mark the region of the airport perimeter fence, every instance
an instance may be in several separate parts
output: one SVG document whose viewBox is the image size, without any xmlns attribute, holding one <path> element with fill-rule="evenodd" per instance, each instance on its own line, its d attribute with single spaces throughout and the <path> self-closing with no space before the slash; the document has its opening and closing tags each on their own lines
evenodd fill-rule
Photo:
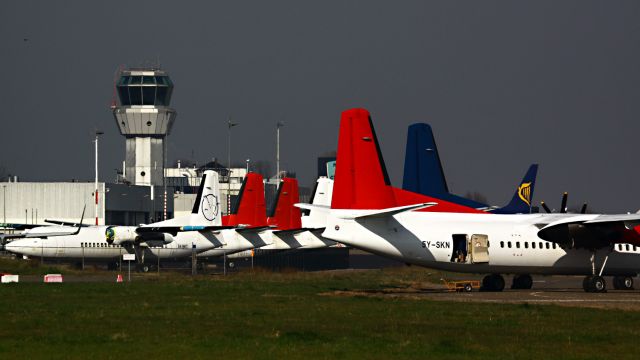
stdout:
<svg viewBox="0 0 640 360">
<path fill-rule="evenodd" d="M 36 246 L 23 250 L 31 255 L 24 255 L 13 254 L 14 256 L 38 263 L 42 266 L 51 265 L 72 265 L 81 270 L 96 268 L 118 271 L 127 270 L 130 265 L 132 271 L 145 272 L 154 272 L 169 271 L 194 274 L 202 273 L 213 274 L 219 273 L 223 274 L 228 270 L 223 267 L 226 261 L 226 255 L 216 261 L 209 259 L 199 259 L 195 251 L 189 256 L 174 256 L 175 249 L 167 248 L 148 248 L 133 252 L 128 251 L 124 248 L 115 246 L 97 247 L 68 247 L 62 248 L 54 246 Z M 126 260 L 124 255 L 130 255 L 135 253 L 135 260 Z M 5 252 L 7 256 L 12 256 L 10 252 Z"/>
</svg>

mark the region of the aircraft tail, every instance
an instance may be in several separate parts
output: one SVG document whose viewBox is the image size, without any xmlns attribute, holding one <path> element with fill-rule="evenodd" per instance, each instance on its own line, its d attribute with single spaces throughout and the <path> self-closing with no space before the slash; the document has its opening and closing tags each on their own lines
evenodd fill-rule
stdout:
<svg viewBox="0 0 640 360">
<path fill-rule="evenodd" d="M 330 207 L 331 203 L 334 181 L 326 177 L 321 177 L 317 179 L 315 188 L 310 203 L 313 205 L 317 205 Z M 326 219 L 327 213 L 312 208 L 308 210 L 302 210 L 308 213 L 302 217 L 302 227 L 311 229 L 322 228 L 326 226 Z"/>
<path fill-rule="evenodd" d="M 416 123 L 408 127 L 404 169 L 403 184 L 402 188 L 407 191 L 434 196 L 449 194 L 449 191 L 433 133 L 431 126 L 424 123 Z"/>
<path fill-rule="evenodd" d="M 492 213 L 501 214 L 530 213 L 534 190 L 538 167 L 538 164 L 532 164 L 529 168 L 521 182 L 518 185 L 511 201 L 504 207 L 491 211 Z"/>
<path fill-rule="evenodd" d="M 380 209 L 391 208 L 422 203 L 436 202 L 438 204 L 429 208 L 428 211 L 451 212 L 480 212 L 475 209 L 439 200 L 432 197 L 392 187 L 389 178 L 369 112 L 364 109 L 351 109 L 343 112 L 341 118 L 335 176 L 332 198 L 331 209 Z"/>
<path fill-rule="evenodd" d="M 220 199 L 219 180 L 218 173 L 214 171 L 206 170 L 203 175 L 192 210 L 191 214 L 185 216 L 156 223 L 153 225 L 160 226 L 221 226 L 222 224 L 220 213 Z"/>
<path fill-rule="evenodd" d="M 285 177 L 280 184 L 278 190 L 276 199 L 272 207 L 267 221 L 268 225 L 274 226 L 279 230 L 298 229 L 302 227 L 301 222 L 301 213 L 299 208 L 293 205 L 299 202 L 299 192 L 297 179 Z"/>
<path fill-rule="evenodd" d="M 231 209 L 230 215 L 224 216 L 222 220 L 223 224 L 231 226 L 246 225 L 253 227 L 259 227 L 267 225 L 266 209 L 265 200 L 263 179 L 261 175 L 250 171 L 245 177 L 238 196 Z"/>
</svg>

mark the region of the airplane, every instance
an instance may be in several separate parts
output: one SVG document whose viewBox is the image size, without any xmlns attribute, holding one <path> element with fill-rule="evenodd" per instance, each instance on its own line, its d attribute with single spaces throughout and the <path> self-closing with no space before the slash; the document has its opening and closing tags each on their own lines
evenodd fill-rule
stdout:
<svg viewBox="0 0 640 360">
<path fill-rule="evenodd" d="M 62 260 L 111 260 L 110 267 L 114 267 L 118 258 L 127 253 L 135 253 L 138 261 L 145 271 L 150 268 L 144 265 L 145 256 L 153 256 L 165 259 L 191 256 L 192 252 L 204 251 L 219 245 L 211 231 L 230 228 L 221 224 L 220 214 L 218 173 L 211 171 L 205 171 L 193 206 L 192 213 L 186 216 L 142 226 L 79 226 L 75 227 L 65 226 L 56 227 L 48 226 L 39 227 L 28 230 L 23 239 L 15 240 L 4 246 L 7 251 L 28 257 L 38 257 Z"/>
<path fill-rule="evenodd" d="M 506 205 L 500 208 L 491 207 L 485 204 L 450 193 L 447 184 L 439 154 L 431 126 L 424 123 L 417 123 L 409 126 L 408 130 L 405 157 L 403 184 L 402 188 L 405 190 L 430 196 L 443 200 L 486 211 L 496 214 L 530 213 L 538 165 L 532 164 L 519 184 L 510 202 Z"/>
<path fill-rule="evenodd" d="M 331 208 L 307 204 L 296 204 L 303 209 L 315 209 L 327 212 L 327 224 L 322 236 L 350 246 L 407 263 L 441 270 L 465 273 L 485 273 L 482 283 L 483 290 L 502 291 L 506 285 L 502 274 L 515 274 L 511 288 L 526 289 L 533 287 L 531 274 L 560 275 L 584 275 L 583 288 L 586 292 L 606 292 L 605 276 L 614 276 L 614 289 L 633 289 L 633 279 L 640 271 L 640 237 L 634 228 L 640 224 L 640 214 L 609 215 L 593 214 L 492 214 L 469 208 L 464 212 L 457 212 L 460 206 L 443 200 L 394 188 L 390 183 L 369 112 L 364 109 L 350 109 L 342 113 L 338 145 L 338 155 Z"/>
<path fill-rule="evenodd" d="M 299 202 L 299 188 L 297 179 L 286 177 L 281 180 L 276 197 L 267 217 L 264 211 L 264 206 L 258 209 L 244 207 L 240 205 L 236 206 L 237 213 L 231 215 L 236 222 L 229 221 L 228 225 L 238 225 L 239 221 L 245 220 L 254 230 L 245 231 L 239 230 L 239 235 L 253 243 L 261 242 L 267 244 L 259 248 L 264 251 L 273 251 L 311 249 L 327 247 L 335 244 L 335 242 L 322 238 L 319 233 L 324 229 L 302 227 L 303 218 L 299 209 L 293 205 Z M 254 248 L 248 248 L 243 251 L 227 252 L 221 253 L 221 249 L 210 250 L 197 256 L 202 257 L 226 255 L 230 258 L 244 258 L 254 256 L 261 253 L 256 253 Z M 241 189 L 237 204 L 241 204 L 245 192 Z M 262 188 L 255 194 L 264 194 Z M 317 196 L 318 200 L 323 200 L 327 197 Z M 264 196 L 262 201 L 264 205 Z"/>
</svg>

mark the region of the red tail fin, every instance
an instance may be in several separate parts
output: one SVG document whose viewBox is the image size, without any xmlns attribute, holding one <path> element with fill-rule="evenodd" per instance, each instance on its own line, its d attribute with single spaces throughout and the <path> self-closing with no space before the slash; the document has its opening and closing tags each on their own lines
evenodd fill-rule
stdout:
<svg viewBox="0 0 640 360">
<path fill-rule="evenodd" d="M 475 209 L 447 202 L 420 194 L 409 192 L 391 186 L 382 155 L 369 112 L 364 109 L 352 109 L 343 111 L 341 119 L 333 193 L 331 207 L 335 209 L 380 209 L 415 204 L 423 202 L 435 202 L 439 204 L 426 209 L 426 211 L 453 212 L 482 212 Z"/>
<path fill-rule="evenodd" d="M 268 224 L 277 227 L 278 230 L 298 229 L 302 227 L 301 220 L 301 210 L 293 205 L 299 202 L 298 180 L 294 178 L 284 178 L 278 189 L 277 197 L 268 219 Z"/>
<path fill-rule="evenodd" d="M 266 210 L 263 180 L 262 176 L 256 173 L 249 172 L 245 177 L 236 202 L 233 204 L 230 215 L 223 218 L 223 225 L 233 226 L 242 225 L 248 225 L 254 227 L 267 226 Z"/>
</svg>

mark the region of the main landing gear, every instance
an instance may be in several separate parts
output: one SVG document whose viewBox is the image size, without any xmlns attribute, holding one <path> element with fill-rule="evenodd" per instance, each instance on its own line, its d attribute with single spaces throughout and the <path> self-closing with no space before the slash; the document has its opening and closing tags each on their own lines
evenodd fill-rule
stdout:
<svg viewBox="0 0 640 360">
<path fill-rule="evenodd" d="M 592 254 L 590 258 L 590 261 L 592 269 L 592 275 L 586 277 L 583 281 L 583 288 L 585 292 L 600 293 L 606 292 L 606 282 L 602 275 L 608 259 L 609 255 L 607 254 L 603 262 L 600 272 L 596 275 L 595 260 L 595 251 L 592 251 Z"/>
<path fill-rule="evenodd" d="M 603 293 L 606 292 L 606 283 L 605 279 L 601 276 L 597 275 L 586 276 L 583 282 L 583 288 L 585 292 Z"/>
<path fill-rule="evenodd" d="M 498 274 L 490 274 L 483 278 L 481 287 L 480 291 L 484 291 L 499 292 L 504 290 L 505 284 L 504 278 Z"/>
<path fill-rule="evenodd" d="M 613 283 L 614 289 L 619 290 L 632 290 L 634 289 L 633 284 L 633 278 L 630 276 L 615 276 L 613 279 Z"/>
</svg>

